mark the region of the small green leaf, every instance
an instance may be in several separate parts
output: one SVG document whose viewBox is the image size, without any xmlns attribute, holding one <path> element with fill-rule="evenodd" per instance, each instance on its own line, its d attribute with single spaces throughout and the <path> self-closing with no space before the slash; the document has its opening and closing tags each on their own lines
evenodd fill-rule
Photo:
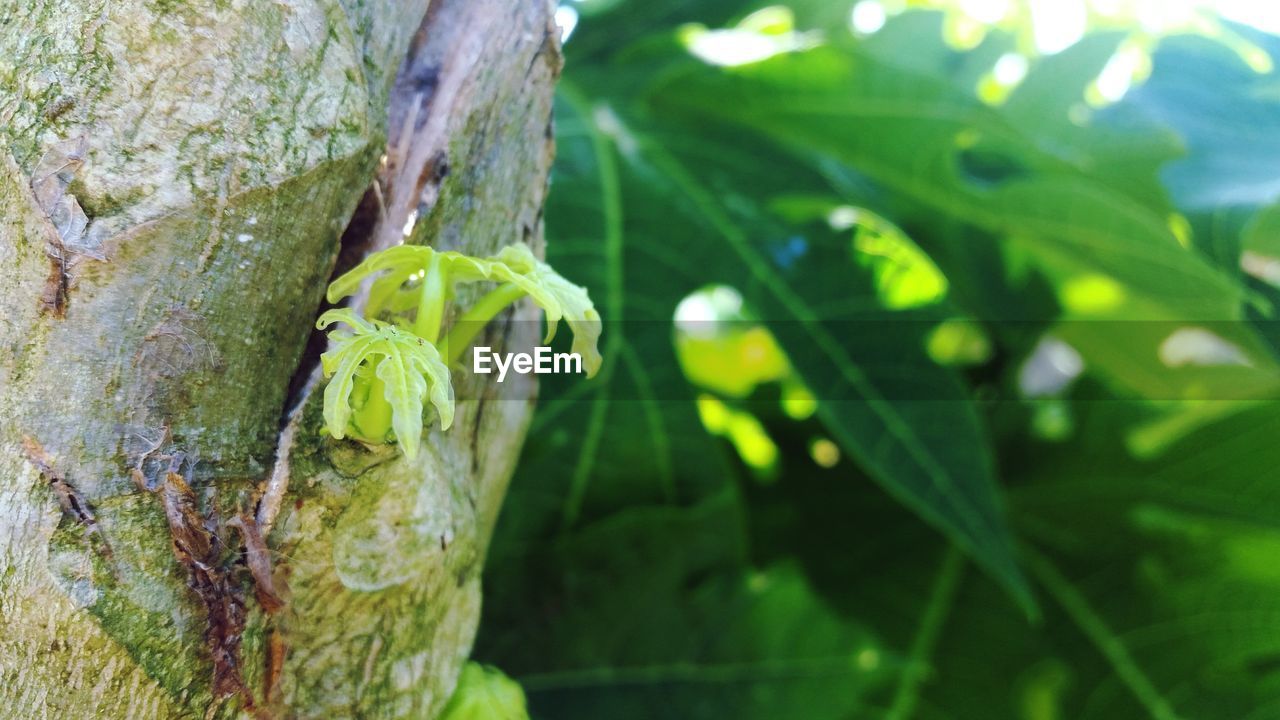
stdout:
<svg viewBox="0 0 1280 720">
<path fill-rule="evenodd" d="M 546 312 L 548 327 L 545 342 L 550 342 L 554 337 L 558 322 L 563 318 L 574 333 L 573 351 L 581 356 L 588 376 L 594 376 L 601 366 L 602 358 L 597 347 L 602 328 L 601 317 L 594 307 L 585 289 L 570 282 L 561 276 L 547 264 L 538 260 L 525 244 L 507 246 L 495 257 L 492 272 L 498 277 L 523 289 Z"/>
<path fill-rule="evenodd" d="M 524 692 L 519 684 L 495 668 L 468 661 L 463 669 L 453 696 L 441 716 L 441 720 L 529 720 Z"/>
<path fill-rule="evenodd" d="M 334 332 L 329 335 L 336 347 L 321 356 L 325 376 L 332 378 L 324 394 L 324 418 L 329 432 L 339 440 L 349 434 L 373 441 L 385 440 L 388 432 L 393 430 L 406 456 L 411 459 L 416 456 L 417 442 L 422 430 L 423 399 L 427 399 L 436 409 L 443 429 L 447 429 L 453 420 L 454 404 L 449 373 L 433 344 L 384 322 L 364 320 L 348 308 L 329 310 L 318 319 L 317 326 L 321 330 L 339 321 L 351 327 L 355 333 Z M 378 399 L 372 395 L 364 408 L 353 408 L 352 399 L 368 395 L 375 377 L 384 385 L 383 397 L 391 409 L 390 428 L 380 427 L 381 423 L 357 423 L 353 434 L 353 414 L 374 404 Z"/>
<path fill-rule="evenodd" d="M 358 265 L 332 282 L 327 290 L 327 300 L 332 303 L 355 293 L 365 279 L 379 275 L 373 284 L 369 304 L 371 315 L 384 308 L 395 293 L 418 272 L 425 269 L 435 251 L 431 247 L 400 245 L 370 255 Z"/>
</svg>

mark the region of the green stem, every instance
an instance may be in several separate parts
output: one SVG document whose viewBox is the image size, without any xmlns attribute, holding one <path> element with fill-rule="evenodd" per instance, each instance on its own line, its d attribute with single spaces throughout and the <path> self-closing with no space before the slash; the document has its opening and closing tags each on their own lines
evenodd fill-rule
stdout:
<svg viewBox="0 0 1280 720">
<path fill-rule="evenodd" d="M 525 291 L 512 283 L 505 283 L 483 296 L 465 313 L 459 318 L 446 337 L 444 348 L 449 366 L 456 363 L 484 326 L 505 308 L 525 295 Z"/>
<path fill-rule="evenodd" d="M 920 698 L 921 688 L 932 671 L 932 657 L 943 627 L 954 604 L 964 570 L 964 556 L 954 545 L 948 544 L 908 658 L 887 717 L 891 720 L 906 720 L 913 716 Z"/>
<path fill-rule="evenodd" d="M 414 332 L 420 337 L 434 344 L 439 338 L 446 298 L 446 280 L 439 253 L 434 253 L 426 269 L 421 290 L 417 315 L 414 324 Z"/>
<path fill-rule="evenodd" d="M 1123 642 L 1094 609 L 1086 598 L 1067 577 L 1061 574 L 1049 558 L 1027 547 L 1025 553 L 1026 565 L 1051 595 L 1110 664 L 1117 678 L 1126 686 L 1154 720 L 1178 720 L 1179 716 L 1168 701 L 1136 662 Z"/>
</svg>

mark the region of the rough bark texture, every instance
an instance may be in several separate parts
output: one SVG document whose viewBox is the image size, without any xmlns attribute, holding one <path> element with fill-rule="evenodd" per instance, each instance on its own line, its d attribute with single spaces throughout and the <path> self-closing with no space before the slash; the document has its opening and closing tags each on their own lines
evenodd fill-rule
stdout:
<svg viewBox="0 0 1280 720">
<path fill-rule="evenodd" d="M 527 423 L 534 388 L 510 379 L 500 387 L 458 372 L 459 411 L 453 430 L 428 429 L 420 461 L 409 465 L 395 450 L 330 440 L 321 435 L 318 393 L 296 379 L 310 376 L 315 355 L 304 350 L 343 237 L 346 257 L 398 240 L 411 215 L 417 219 L 411 240 L 479 254 L 514 241 L 541 246 L 541 208 L 550 161 L 550 94 L 560 62 L 548 3 L 537 0 L 355 0 L 0 0 L 0 360 L 0 717 L 432 717 L 450 694 L 478 623 L 480 563 Z M 532 344 L 532 323 L 496 323 L 489 332 L 494 343 Z M 280 433 L 291 387 L 300 407 Z"/>
</svg>

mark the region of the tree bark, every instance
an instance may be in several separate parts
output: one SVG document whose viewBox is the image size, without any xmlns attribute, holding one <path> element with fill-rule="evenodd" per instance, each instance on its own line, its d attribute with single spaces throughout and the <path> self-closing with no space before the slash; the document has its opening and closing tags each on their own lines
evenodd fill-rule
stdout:
<svg viewBox="0 0 1280 720">
<path fill-rule="evenodd" d="M 550 107 L 560 59 L 550 2 L 507 0 L 356 0 L 0 0 L 0 383 L 0 717 L 433 717 L 448 699 L 477 627 L 484 551 L 520 446 L 535 392 L 525 377 L 494 386 L 459 369 L 454 379 L 460 404 L 453 429 L 429 428 L 419 460 L 408 464 L 396 450 L 331 440 L 322 433 L 313 326 L 331 272 L 412 232 L 409 240 L 480 255 L 519 240 L 542 250 L 541 210 L 551 158 Z M 537 327 L 508 318 L 491 326 L 487 344 L 530 345 Z M 513 317 L 536 320 L 536 310 L 522 303 Z"/>
</svg>

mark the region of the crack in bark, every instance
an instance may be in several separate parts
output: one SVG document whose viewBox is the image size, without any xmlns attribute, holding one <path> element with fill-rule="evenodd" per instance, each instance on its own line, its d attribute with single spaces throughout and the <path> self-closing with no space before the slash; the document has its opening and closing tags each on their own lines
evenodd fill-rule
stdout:
<svg viewBox="0 0 1280 720">
<path fill-rule="evenodd" d="M 291 467 L 291 455 L 306 404 L 321 378 L 321 369 L 318 355 L 307 363 L 308 378 L 301 386 L 299 394 L 285 416 L 283 427 L 279 435 L 272 470 L 262 488 L 255 513 L 254 522 L 262 538 L 268 537 L 287 490 Z"/>
<path fill-rule="evenodd" d="M 40 299 L 42 311 L 57 319 L 65 319 L 70 296 L 70 280 L 62 253 L 55 255 L 50 252 L 50 262 L 51 268 L 49 276 L 46 280 Z"/>
<path fill-rule="evenodd" d="M 246 514 L 240 514 L 225 524 L 238 530 L 244 543 L 243 560 L 250 572 L 254 585 L 256 599 L 270 618 L 285 608 L 288 588 L 283 576 L 277 581 L 270 555 L 257 520 Z M 281 629 L 268 619 L 271 624 L 267 635 L 266 658 L 263 681 L 263 705 L 268 708 L 277 705 L 284 664 L 288 650 Z M 260 708 L 259 717 L 267 717 L 267 711 Z"/>
<path fill-rule="evenodd" d="M 244 559 L 254 581 L 255 595 L 259 603 L 270 616 L 277 613 L 286 605 L 281 595 L 287 591 L 287 586 L 282 582 L 277 586 L 270 554 L 256 520 L 248 515 L 237 515 L 225 524 L 236 529 L 240 534 L 244 543 Z"/>
<path fill-rule="evenodd" d="M 224 559 L 225 548 L 222 539 L 210 528 L 211 520 L 200 515 L 196 497 L 190 486 L 179 472 L 186 458 L 179 453 L 174 458 L 161 486 L 156 489 L 169 527 L 171 544 L 175 557 L 187 572 L 188 587 L 195 593 L 205 611 L 205 643 L 213 664 L 212 691 L 218 701 L 239 695 L 248 711 L 255 708 L 253 696 L 243 679 L 240 666 L 241 637 L 247 622 L 242 590 L 233 581 Z"/>
<path fill-rule="evenodd" d="M 30 182 L 32 196 L 50 225 L 46 240 L 46 253 L 50 260 L 50 272 L 43 287 L 40 300 L 41 311 L 58 319 L 64 319 L 75 282 L 73 271 L 76 264 L 85 257 L 105 262 L 106 258 L 100 251 L 101 235 L 69 189 L 84 164 L 88 151 L 88 140 L 84 135 L 56 142 L 46 150 L 35 167 Z"/>
<path fill-rule="evenodd" d="M 28 461 L 41 475 L 53 490 L 65 515 L 85 528 L 86 535 L 97 539 L 97 551 L 114 566 L 114 555 L 90 505 L 74 486 L 68 482 L 64 476 L 54 468 L 52 460 L 39 442 L 28 436 L 23 436 L 22 440 L 24 453 Z"/>
</svg>

